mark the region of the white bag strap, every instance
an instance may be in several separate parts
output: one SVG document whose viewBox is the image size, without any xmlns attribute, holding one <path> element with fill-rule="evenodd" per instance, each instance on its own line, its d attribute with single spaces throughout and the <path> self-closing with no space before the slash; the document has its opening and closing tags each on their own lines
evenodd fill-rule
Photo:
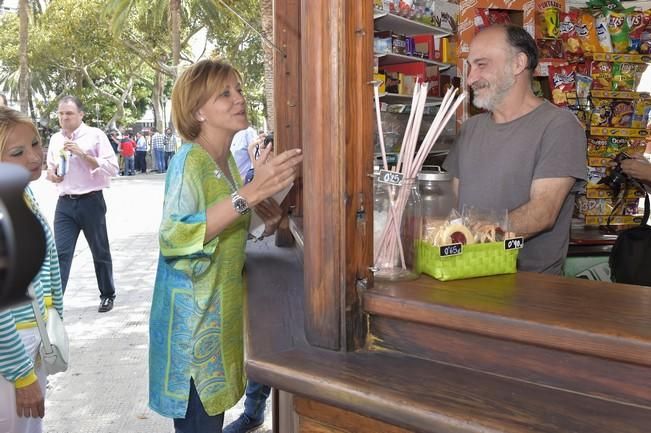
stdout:
<svg viewBox="0 0 651 433">
<path fill-rule="evenodd" d="M 30 283 L 28 291 L 32 299 L 32 308 L 34 312 L 35 319 L 37 323 L 38 328 L 44 348 L 46 354 L 54 352 L 46 329 L 45 323 L 38 304 L 34 290 Z"/>
</svg>

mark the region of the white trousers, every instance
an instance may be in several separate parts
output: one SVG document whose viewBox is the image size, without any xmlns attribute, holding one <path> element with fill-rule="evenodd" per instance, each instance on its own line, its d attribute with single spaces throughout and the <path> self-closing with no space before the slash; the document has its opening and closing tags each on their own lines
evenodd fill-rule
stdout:
<svg viewBox="0 0 651 433">
<path fill-rule="evenodd" d="M 42 433 L 43 429 L 42 418 L 32 418 L 18 417 L 16 409 L 16 396 L 14 383 L 7 380 L 0 375 L 0 433 Z M 37 357 L 41 340 L 37 327 L 17 331 L 33 361 Z M 45 396 L 47 375 L 39 359 L 39 365 L 36 369 L 36 373 L 43 397 Z"/>
</svg>

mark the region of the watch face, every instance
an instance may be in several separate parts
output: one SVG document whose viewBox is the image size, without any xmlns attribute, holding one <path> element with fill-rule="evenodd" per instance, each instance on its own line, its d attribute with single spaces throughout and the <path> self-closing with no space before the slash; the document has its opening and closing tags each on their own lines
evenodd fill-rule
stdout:
<svg viewBox="0 0 651 433">
<path fill-rule="evenodd" d="M 235 209 L 238 213 L 243 214 L 247 213 L 249 210 L 248 204 L 246 200 L 242 197 L 238 195 L 234 195 L 232 199 L 232 202 Z"/>
</svg>

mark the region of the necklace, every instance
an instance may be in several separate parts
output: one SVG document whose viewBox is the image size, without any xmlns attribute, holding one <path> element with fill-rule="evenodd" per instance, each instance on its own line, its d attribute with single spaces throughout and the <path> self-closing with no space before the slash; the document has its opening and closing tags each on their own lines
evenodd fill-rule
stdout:
<svg viewBox="0 0 651 433">
<path fill-rule="evenodd" d="M 228 176 L 226 176 L 224 172 L 218 167 L 214 170 L 214 173 L 217 179 L 225 179 L 232 193 L 237 191 L 237 189 L 233 182 Z"/>
</svg>

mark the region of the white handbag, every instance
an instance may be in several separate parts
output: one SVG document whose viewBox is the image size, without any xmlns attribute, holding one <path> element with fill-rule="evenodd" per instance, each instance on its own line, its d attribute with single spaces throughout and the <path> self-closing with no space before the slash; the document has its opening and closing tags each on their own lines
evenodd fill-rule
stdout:
<svg viewBox="0 0 651 433">
<path fill-rule="evenodd" d="M 48 375 L 52 375 L 57 373 L 66 371 L 68 369 L 69 353 L 69 343 L 68 336 L 63 323 L 56 309 L 52 307 L 48 307 L 48 321 L 46 325 L 41 314 L 37 301 L 33 299 L 32 306 L 42 342 L 39 350 L 44 367 Z"/>
</svg>

